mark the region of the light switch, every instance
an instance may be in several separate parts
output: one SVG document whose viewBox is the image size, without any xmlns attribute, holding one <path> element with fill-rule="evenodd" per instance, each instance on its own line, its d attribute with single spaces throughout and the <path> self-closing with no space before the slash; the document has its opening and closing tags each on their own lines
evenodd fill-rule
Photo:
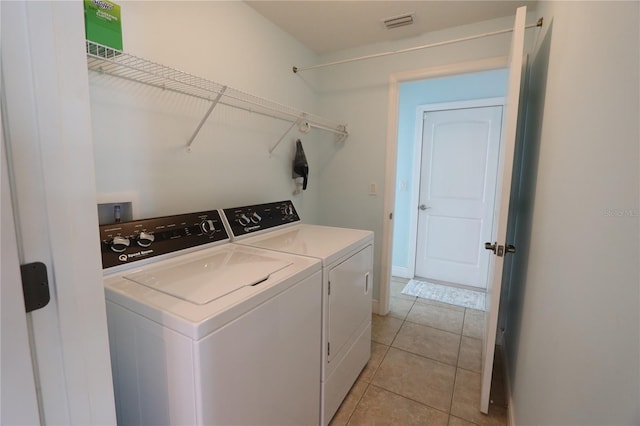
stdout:
<svg viewBox="0 0 640 426">
<path fill-rule="evenodd" d="M 369 195 L 377 195 L 377 186 L 375 182 L 371 182 L 369 185 Z"/>
</svg>

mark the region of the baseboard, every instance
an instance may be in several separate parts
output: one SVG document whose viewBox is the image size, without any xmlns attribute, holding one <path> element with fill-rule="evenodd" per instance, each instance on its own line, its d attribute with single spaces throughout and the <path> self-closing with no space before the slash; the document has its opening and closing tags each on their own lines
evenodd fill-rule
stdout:
<svg viewBox="0 0 640 426">
<path fill-rule="evenodd" d="M 372 313 L 374 314 L 378 314 L 379 312 L 379 301 L 375 299 L 372 299 Z"/>
<path fill-rule="evenodd" d="M 408 268 L 404 267 L 394 266 L 392 266 L 392 276 L 403 278 L 407 278 L 409 279 L 413 278 L 413 273 L 410 273 Z"/>
<path fill-rule="evenodd" d="M 498 347 L 501 349 L 505 372 L 504 373 L 506 385 L 507 398 L 508 402 L 507 411 L 507 416 L 508 426 L 516 426 L 515 415 L 515 411 L 514 402 L 512 396 L 512 391 L 509 372 L 510 372 L 510 368 L 509 360 L 507 355 L 506 350 L 504 345 Z"/>
</svg>

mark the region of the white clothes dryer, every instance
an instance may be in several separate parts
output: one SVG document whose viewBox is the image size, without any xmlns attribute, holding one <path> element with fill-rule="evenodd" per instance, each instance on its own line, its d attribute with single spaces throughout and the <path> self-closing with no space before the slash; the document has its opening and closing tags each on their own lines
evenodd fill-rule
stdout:
<svg viewBox="0 0 640 426">
<path fill-rule="evenodd" d="M 327 425 L 370 358 L 371 332 L 371 297 L 372 291 L 373 235 L 371 231 L 302 224 L 291 200 L 273 203 L 224 209 L 224 217 L 232 235 L 232 243 L 319 259 L 322 263 L 322 279 L 323 283 L 322 300 L 322 377 L 321 424 Z"/>
<path fill-rule="evenodd" d="M 319 423 L 321 315 L 321 263 L 315 259 L 231 244 L 218 211 L 212 211 L 100 226 L 109 335 L 118 424 L 195 425 L 310 425 Z"/>
</svg>

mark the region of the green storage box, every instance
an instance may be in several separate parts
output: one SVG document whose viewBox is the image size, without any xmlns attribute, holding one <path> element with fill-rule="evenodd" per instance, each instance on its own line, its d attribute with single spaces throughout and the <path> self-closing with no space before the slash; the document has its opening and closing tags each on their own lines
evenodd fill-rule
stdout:
<svg viewBox="0 0 640 426">
<path fill-rule="evenodd" d="M 123 49 L 122 36 L 121 15 L 120 6 L 108 0 L 84 0 L 85 27 L 86 39 L 121 51 Z"/>
</svg>

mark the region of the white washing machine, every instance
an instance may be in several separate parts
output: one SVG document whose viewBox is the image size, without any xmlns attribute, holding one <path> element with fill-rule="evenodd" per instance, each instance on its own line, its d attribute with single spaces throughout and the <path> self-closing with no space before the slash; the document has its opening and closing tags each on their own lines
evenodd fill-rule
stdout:
<svg viewBox="0 0 640 426">
<path fill-rule="evenodd" d="M 232 235 L 233 243 L 285 253 L 300 255 L 318 259 L 322 262 L 323 279 L 322 306 L 323 311 L 322 334 L 322 377 L 321 424 L 328 424 L 356 379 L 370 358 L 372 273 L 373 253 L 373 232 L 369 231 L 302 224 L 291 201 L 273 203 L 226 209 L 222 210 Z"/>
<path fill-rule="evenodd" d="M 321 305 L 321 263 L 315 259 L 231 244 L 218 211 L 205 212 L 100 226 L 110 345 L 118 425 L 317 425 L 320 419 Z"/>
</svg>

